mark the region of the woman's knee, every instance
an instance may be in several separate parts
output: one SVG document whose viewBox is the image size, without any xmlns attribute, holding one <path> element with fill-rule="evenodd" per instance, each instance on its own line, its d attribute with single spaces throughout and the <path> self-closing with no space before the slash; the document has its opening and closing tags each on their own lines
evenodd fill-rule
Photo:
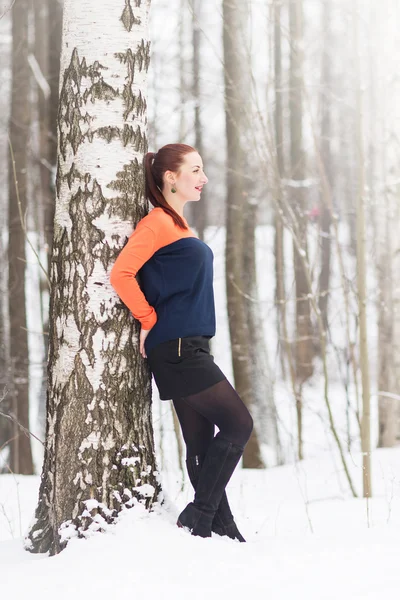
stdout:
<svg viewBox="0 0 400 600">
<path fill-rule="evenodd" d="M 254 425 L 252 416 L 251 415 L 249 411 L 247 411 L 247 414 L 242 427 L 243 431 L 243 435 L 246 440 L 246 444 L 249 439 L 253 430 Z"/>
<path fill-rule="evenodd" d="M 253 430 L 253 420 L 249 412 L 246 407 L 246 411 L 242 413 L 241 417 L 235 422 L 234 429 L 231 436 L 235 443 L 243 447 L 247 444 Z"/>
</svg>

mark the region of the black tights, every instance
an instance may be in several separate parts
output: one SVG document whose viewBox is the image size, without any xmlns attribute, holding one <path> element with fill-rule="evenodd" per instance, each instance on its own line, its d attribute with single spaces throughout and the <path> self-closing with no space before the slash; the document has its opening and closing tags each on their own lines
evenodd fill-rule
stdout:
<svg viewBox="0 0 400 600">
<path fill-rule="evenodd" d="M 239 396 L 229 382 L 225 379 L 197 394 L 173 400 L 174 405 L 181 427 L 183 436 L 186 444 L 187 458 L 198 455 L 205 455 L 214 435 L 214 425 L 219 428 L 221 437 L 228 441 L 244 448 L 252 432 L 253 422 L 251 415 Z"/>
</svg>

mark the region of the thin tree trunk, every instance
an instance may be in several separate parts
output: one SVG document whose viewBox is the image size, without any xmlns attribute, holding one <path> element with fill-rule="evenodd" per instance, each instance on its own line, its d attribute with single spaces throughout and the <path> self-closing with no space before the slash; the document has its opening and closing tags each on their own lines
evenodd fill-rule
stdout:
<svg viewBox="0 0 400 600">
<path fill-rule="evenodd" d="M 44 463 L 35 523 L 30 532 L 30 551 L 58 553 L 72 536 L 85 536 L 87 529 L 101 531 L 116 518 L 124 506 L 130 507 L 140 502 L 149 507 L 157 496 L 159 486 L 156 478 L 153 433 L 151 419 L 151 390 L 149 372 L 139 353 L 138 325 L 113 292 L 109 279 L 112 264 L 132 229 L 148 210 L 143 195 L 142 159 L 147 149 L 146 79 L 149 62 L 149 43 L 147 39 L 148 1 L 132 8 L 128 0 L 123 8 L 111 0 L 65 0 L 61 70 L 62 83 L 58 118 L 58 154 L 57 191 L 51 278 L 50 321 L 46 439 Z"/>
<path fill-rule="evenodd" d="M 249 345 L 249 354 L 251 370 L 252 396 L 252 403 L 259 440 L 269 447 L 269 456 L 274 457 L 271 461 L 272 465 L 283 464 L 283 454 L 279 434 L 277 412 L 275 404 L 272 376 L 266 344 L 262 309 L 259 302 L 257 281 L 256 262 L 256 234 L 255 225 L 257 221 L 257 206 L 249 202 L 245 211 L 244 226 L 243 281 L 245 291 L 244 302 L 247 318 Z"/>
<path fill-rule="evenodd" d="M 332 89 L 331 74 L 331 54 L 333 46 L 331 27 L 331 0 L 324 0 L 322 15 L 322 26 L 324 45 L 322 57 L 322 75 L 321 79 L 322 93 L 321 149 L 326 181 L 331 193 L 333 184 L 331 142 L 332 133 L 331 122 L 331 93 Z M 319 280 L 319 296 L 318 303 L 325 331 L 328 326 L 328 303 L 330 283 L 331 243 L 331 210 L 329 199 L 325 198 L 325 191 L 321 190 L 320 213 L 321 266 Z"/>
<path fill-rule="evenodd" d="M 226 279 L 227 301 L 233 368 L 236 389 L 247 406 L 251 408 L 253 401 L 253 388 L 249 331 L 246 306 L 244 297 L 247 292 L 243 283 L 244 228 L 245 213 L 247 202 L 246 196 L 247 192 L 244 179 L 246 173 L 245 162 L 245 150 L 243 146 L 243 120 L 246 109 L 245 73 L 249 68 L 245 60 L 243 33 L 247 19 L 247 6 L 238 0 L 223 0 L 223 36 L 224 58 L 225 101 L 227 144 L 227 203 L 226 226 Z M 263 466 L 256 430 L 254 427 L 252 435 L 245 449 L 243 460 L 243 467 L 256 468 Z"/>
<path fill-rule="evenodd" d="M 8 353 L 8 328 L 6 322 L 6 311 L 7 293 L 4 280 L 0 277 L 0 411 L 8 416 L 10 409 L 10 397 L 6 394 L 7 386 L 9 358 Z M 6 450 L 12 437 L 12 426 L 10 420 L 0 414 L 0 446 L 3 450 L 3 459 L 6 455 Z M 0 234 L 0 263 L 5 265 L 7 260 L 6 251 L 3 242 L 3 236 Z M 0 473 L 2 473 L 4 468 L 7 470 L 5 464 L 0 464 Z"/>
<path fill-rule="evenodd" d="M 11 110 L 9 126 L 10 147 L 9 176 L 9 234 L 8 253 L 9 275 L 8 285 L 9 297 L 11 383 L 11 411 L 16 421 L 29 430 L 29 364 L 25 285 L 25 271 L 26 263 L 24 226 L 20 220 L 25 220 L 27 201 L 27 151 L 29 140 L 30 110 L 29 101 L 29 87 L 30 75 L 28 63 L 28 17 L 30 3 L 26 0 L 21 0 L 12 5 L 12 77 Z M 14 426 L 10 465 L 13 473 L 33 474 L 33 467 L 30 438 L 22 432 L 15 421 Z"/>
<path fill-rule="evenodd" d="M 289 12 L 291 49 L 290 54 L 290 116 L 291 178 L 295 183 L 291 191 L 291 203 L 296 219 L 295 227 L 298 239 L 302 241 L 302 250 L 307 256 L 307 227 L 306 206 L 306 192 L 303 182 L 305 178 L 305 159 L 303 147 L 303 134 L 302 130 L 303 110 L 303 15 L 302 0 L 295 0 L 290 2 Z M 296 372 L 298 380 L 302 383 L 313 374 L 313 340 L 309 301 L 308 296 L 310 292 L 302 261 L 297 248 L 294 243 L 294 260 L 296 303 Z M 301 447 L 301 400 L 300 396 L 297 400 L 297 406 L 299 425 L 300 455 L 302 454 Z"/>
<path fill-rule="evenodd" d="M 303 182 L 305 178 L 305 159 L 302 140 L 303 100 L 303 13 L 302 0 L 290 0 L 289 11 L 290 37 L 290 93 L 289 97 L 290 115 L 290 156 L 291 178 L 293 182 L 291 190 L 291 204 L 296 221 L 293 226 L 298 239 L 302 244 L 301 252 L 307 257 L 307 235 L 306 194 Z M 302 404 L 302 397 L 301 393 L 302 385 L 313 373 L 313 344 L 309 297 L 310 291 L 303 265 L 303 261 L 296 244 L 293 243 L 293 257 L 295 278 L 296 314 L 296 330 L 295 353 L 296 375 L 298 382 L 296 398 L 296 405 L 298 436 L 298 458 L 303 459 Z"/>
<path fill-rule="evenodd" d="M 32 78 L 34 85 L 36 105 L 33 111 L 32 121 L 38 120 L 39 136 L 35 150 L 36 160 L 32 166 L 35 189 L 32 207 L 38 242 L 38 250 L 44 247 L 47 252 L 47 260 L 44 267 L 49 271 L 50 264 L 49 257 L 49 248 L 51 248 L 52 226 L 49 231 L 47 220 L 50 206 L 52 207 L 52 217 L 54 212 L 54 201 L 52 195 L 52 172 L 50 158 L 49 105 L 51 93 L 48 81 L 49 77 L 49 11 L 48 0 L 37 0 L 33 6 L 34 14 L 34 58 L 35 64 L 33 71 L 35 76 Z M 47 356 L 48 346 L 48 310 L 44 307 L 48 302 L 48 280 L 40 270 L 40 299 L 41 327 L 43 331 L 44 355 Z M 41 393 L 39 397 L 38 420 L 38 426 L 43 436 L 45 431 L 45 412 L 46 364 L 44 360 Z M 40 177 L 35 177 L 37 169 Z"/>
<path fill-rule="evenodd" d="M 53 237 L 53 230 L 55 203 L 55 178 L 57 159 L 57 119 L 59 88 L 61 43 L 62 33 L 62 0 L 47 0 L 47 28 L 45 34 L 48 38 L 47 51 L 48 55 L 43 57 L 40 62 L 46 65 L 46 77 L 50 90 L 50 96 L 46 102 L 46 111 L 45 115 L 46 127 L 45 133 L 47 145 L 46 152 L 47 157 L 43 166 L 48 172 L 48 190 L 43 208 L 44 212 L 43 216 L 45 243 L 48 271 L 50 271 Z M 47 360 L 49 348 L 49 338 L 48 333 L 49 329 L 48 300 L 49 289 L 47 280 L 42 277 L 40 282 L 41 302 L 43 312 L 44 352 L 45 361 L 39 405 L 38 420 L 44 436 L 46 416 Z"/>
<path fill-rule="evenodd" d="M 55 202 L 55 178 L 57 162 L 57 118 L 59 95 L 60 67 L 61 44 L 62 32 L 62 21 L 63 7 L 62 0 L 48 0 L 48 6 L 49 41 L 48 46 L 48 81 L 50 88 L 50 98 L 48 104 L 48 128 L 47 132 L 49 145 L 49 160 L 51 171 L 51 186 L 52 192 L 50 196 L 50 202 L 46 204 L 45 221 L 45 230 L 46 242 L 48 246 L 48 256 L 51 257 L 53 238 L 53 229 Z"/>
<path fill-rule="evenodd" d="M 383 270 L 381 282 L 383 286 L 383 301 L 380 307 L 380 320 L 384 330 L 380 334 L 380 341 L 386 345 L 379 350 L 383 353 L 380 358 L 379 387 L 380 392 L 390 392 L 386 395 L 381 394 L 379 398 L 380 408 L 380 419 L 382 446 L 393 446 L 398 444 L 400 439 L 400 405 L 399 401 L 400 371 L 400 291 L 397 282 L 400 265 L 400 245 L 398 231 L 400 220 L 400 185 L 396 184 L 390 194 L 390 209 L 387 215 L 387 235 L 385 242 L 388 256 L 383 255 L 381 259 L 387 258 L 387 269 Z M 382 363 L 386 359 L 386 365 Z M 386 281 L 382 281 L 384 276 Z"/>
<path fill-rule="evenodd" d="M 398 252 L 398 246 L 393 244 L 392 235 L 391 218 L 397 227 L 400 220 L 399 210 L 391 211 L 390 206 L 389 194 L 384 190 L 384 203 L 380 203 L 380 209 L 377 213 L 377 226 L 378 250 L 377 263 L 378 297 L 377 307 L 378 313 L 378 391 L 398 393 L 398 378 L 395 377 L 394 360 L 396 349 L 394 342 L 394 332 L 400 312 L 398 308 L 399 304 L 393 296 L 392 284 L 394 271 L 392 263 Z M 396 445 L 399 422 L 398 413 L 398 400 L 384 394 L 378 396 L 379 422 L 379 430 L 378 447 L 392 447 Z M 387 174 L 384 169 L 384 179 Z"/>
<path fill-rule="evenodd" d="M 363 114 L 360 67 L 358 58 L 356 64 L 356 100 L 357 128 L 356 132 L 358 156 L 358 182 L 357 207 L 356 213 L 357 221 L 357 278 L 358 296 L 360 343 L 360 364 L 362 384 L 362 393 L 363 409 L 361 427 L 361 442 L 363 457 L 363 495 L 368 498 L 372 496 L 371 477 L 371 464 L 370 419 L 370 389 L 366 310 L 367 306 L 366 283 L 366 241 L 364 195 L 365 185 L 365 166 L 363 142 Z M 354 48 L 354 55 L 358 57 L 359 48 L 358 29 L 358 24 L 360 16 L 358 1 L 355 0 L 353 8 Z"/>
<path fill-rule="evenodd" d="M 10 404 L 11 398 L 10 394 L 5 394 L 8 381 L 9 359 L 9 330 L 8 307 L 8 294 L 7 249 L 5 237 L 0 234 L 0 262 L 3 266 L 0 272 L 0 401 L 0 411 L 8 414 L 10 410 Z M 9 150 L 7 135 L 9 119 L 10 103 L 10 79 L 3 77 L 1 87 L 2 93 L 0 97 L 0 163 L 2 167 L 0 171 L 0 231 L 6 231 L 8 224 L 8 172 L 7 161 Z M 11 59 L 11 16 L 8 12 L 0 21 L 0 70 L 3 74 L 10 67 Z M 0 465 L 0 473 L 3 468 L 7 469 L 6 458 L 6 452 L 9 457 L 9 441 L 12 436 L 12 429 L 10 421 L 4 417 L 0 416 L 0 447 L 4 447 L 3 454 L 4 463 Z"/>
<path fill-rule="evenodd" d="M 187 134 L 186 111 L 187 86 L 186 81 L 185 39 L 185 14 L 186 0 L 180 0 L 179 15 L 179 41 L 178 45 L 179 49 L 179 94 L 180 98 L 179 107 L 179 132 L 178 139 L 179 143 L 185 143 Z"/>
<path fill-rule="evenodd" d="M 192 32 L 193 54 L 193 88 L 192 92 L 194 103 L 194 121 L 195 147 L 199 151 L 200 156 L 204 156 L 203 135 L 203 126 L 201 120 L 200 72 L 201 42 L 201 21 L 202 17 L 201 8 L 201 0 L 191 0 L 192 16 Z M 207 223 L 207 206 L 208 196 L 206 185 L 201 194 L 201 202 L 191 203 L 193 218 L 193 223 L 201 240 L 204 240 L 204 234 Z"/>
<path fill-rule="evenodd" d="M 286 378 L 286 373 L 284 357 L 287 352 L 288 341 L 284 333 L 286 316 L 285 306 L 286 298 L 285 285 L 284 252 L 284 230 L 282 218 L 280 212 L 283 200 L 282 193 L 282 181 L 285 175 L 284 155 L 283 144 L 283 99 L 282 88 L 283 84 L 282 75 L 281 25 L 281 0 L 274 0 L 274 63 L 275 85 L 275 101 L 274 122 L 276 149 L 276 159 L 278 185 L 276 187 L 278 195 L 275 207 L 274 221 L 275 235 L 274 251 L 275 259 L 275 272 L 276 286 L 275 295 L 277 306 L 277 325 L 279 340 L 279 350 L 281 358 L 282 376 Z"/>
<path fill-rule="evenodd" d="M 371 174 L 369 183 L 374 209 L 373 220 L 376 263 L 377 291 L 376 309 L 378 316 L 378 410 L 379 427 L 378 447 L 394 447 L 399 441 L 399 400 L 389 394 L 398 394 L 400 380 L 395 371 L 396 356 L 400 356 L 396 344 L 399 313 L 396 259 L 399 255 L 398 230 L 400 221 L 399 198 L 388 184 L 391 161 L 389 157 L 397 155 L 390 141 L 391 135 L 386 138 L 387 124 L 387 111 L 388 105 L 385 90 L 378 92 L 377 83 L 382 75 L 375 55 L 376 48 L 370 47 L 370 84 L 371 105 L 376 108 L 379 94 L 381 116 L 375 109 L 371 123 L 371 145 L 374 149 L 370 158 L 371 166 L 376 165 L 384 185 L 375 188 L 373 176 Z M 371 7 L 372 41 L 378 42 L 379 34 L 383 33 L 380 27 L 381 16 L 379 6 Z M 380 152 L 375 152 L 378 147 L 382 148 Z M 397 148 L 397 139 L 394 143 Z"/>
</svg>

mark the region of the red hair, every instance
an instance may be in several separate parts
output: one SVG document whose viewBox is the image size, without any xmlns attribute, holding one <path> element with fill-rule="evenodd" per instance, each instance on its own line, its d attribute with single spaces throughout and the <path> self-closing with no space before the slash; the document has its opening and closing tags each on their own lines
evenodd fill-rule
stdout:
<svg viewBox="0 0 400 600">
<path fill-rule="evenodd" d="M 182 144 L 168 144 L 159 149 L 157 153 L 149 152 L 145 155 L 144 161 L 145 183 L 145 194 L 153 206 L 162 208 L 166 213 L 170 215 L 176 224 L 182 229 L 186 230 L 187 228 L 183 220 L 167 202 L 162 193 L 163 183 L 163 177 L 166 171 L 178 172 L 184 161 L 185 155 L 197 151 L 196 149 L 188 145 Z"/>
</svg>

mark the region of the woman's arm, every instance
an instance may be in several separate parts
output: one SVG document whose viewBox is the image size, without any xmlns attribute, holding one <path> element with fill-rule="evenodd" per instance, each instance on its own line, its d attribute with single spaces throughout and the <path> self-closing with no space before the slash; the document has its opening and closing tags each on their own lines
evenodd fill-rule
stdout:
<svg viewBox="0 0 400 600">
<path fill-rule="evenodd" d="M 120 253 L 111 271 L 110 280 L 111 284 L 123 302 L 130 310 L 135 318 L 139 320 L 144 330 L 149 330 L 154 326 L 157 321 L 157 315 L 153 307 L 149 305 L 136 279 L 136 274 L 146 261 L 154 254 L 156 246 L 155 234 L 152 229 L 144 225 L 139 224 Z"/>
</svg>

